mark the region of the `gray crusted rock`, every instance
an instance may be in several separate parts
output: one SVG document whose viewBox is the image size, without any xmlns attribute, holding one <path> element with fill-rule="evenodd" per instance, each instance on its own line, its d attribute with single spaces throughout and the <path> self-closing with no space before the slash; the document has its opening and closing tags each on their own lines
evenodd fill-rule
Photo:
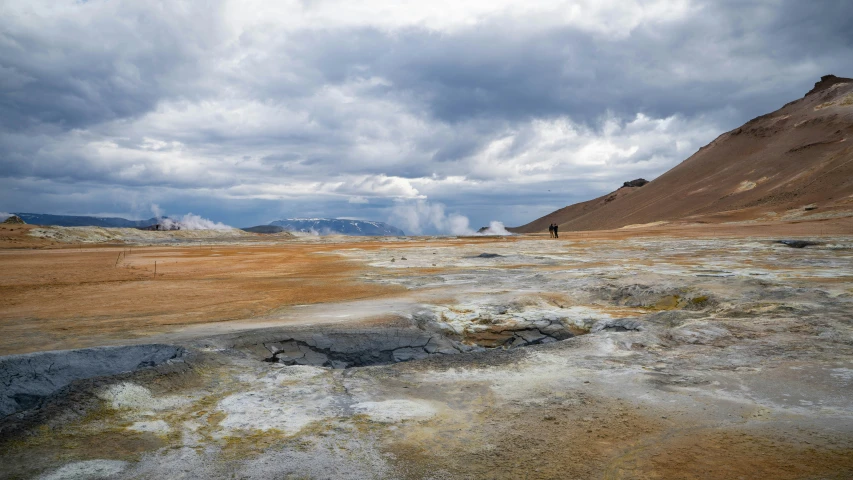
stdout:
<svg viewBox="0 0 853 480">
<path fill-rule="evenodd" d="M 645 329 L 642 323 L 636 320 L 628 318 L 623 318 L 621 319 L 609 319 L 596 322 L 590 330 L 590 333 L 596 333 L 604 330 L 623 331 L 641 331 Z"/>
<path fill-rule="evenodd" d="M 804 248 L 808 246 L 814 246 L 820 244 L 817 242 L 802 240 L 779 240 L 778 243 L 783 244 L 789 247 L 794 248 Z"/>
<path fill-rule="evenodd" d="M 545 334 L 551 336 L 566 334 L 568 334 L 567 338 L 572 336 L 563 324 L 559 322 L 554 322 L 547 325 L 539 328 L 540 331 Z"/>
<path fill-rule="evenodd" d="M 280 357 L 286 357 L 292 359 L 302 358 L 305 355 L 303 350 L 301 350 L 299 344 L 295 341 L 290 341 L 279 344 L 279 348 L 276 353 Z"/>
<path fill-rule="evenodd" d="M 674 329 L 669 332 L 669 337 L 673 340 L 679 343 L 696 344 L 700 344 L 705 345 L 710 344 L 717 340 L 731 335 L 729 331 L 721 326 L 704 323 L 696 323 L 687 325 Z"/>
<path fill-rule="evenodd" d="M 0 397 L 0 417 L 39 406 L 48 397 L 58 392 L 75 381 L 130 372 L 158 365 L 181 357 L 186 353 L 182 347 L 158 344 L 115 347 L 102 347 L 76 350 L 43 352 L 0 357 L 0 383 L 3 387 Z"/>
<path fill-rule="evenodd" d="M 399 362 L 419 359 L 428 357 L 429 353 L 420 348 L 404 347 L 393 351 L 392 356 L 395 362 Z"/>
<path fill-rule="evenodd" d="M 532 343 L 540 341 L 547 337 L 537 330 L 522 330 L 514 333 L 518 336 L 525 340 L 524 341 L 528 343 Z"/>
<path fill-rule="evenodd" d="M 329 361 L 329 357 L 325 354 L 319 351 L 312 349 L 306 345 L 300 345 L 300 350 L 304 355 L 301 359 L 297 360 L 299 364 L 300 363 L 306 365 L 325 365 Z"/>
</svg>

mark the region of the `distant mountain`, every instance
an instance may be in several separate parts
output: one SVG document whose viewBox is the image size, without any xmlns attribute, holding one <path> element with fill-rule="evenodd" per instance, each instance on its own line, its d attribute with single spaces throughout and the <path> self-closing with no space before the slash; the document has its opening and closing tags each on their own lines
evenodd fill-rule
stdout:
<svg viewBox="0 0 853 480">
<path fill-rule="evenodd" d="M 90 226 L 107 227 L 130 228 L 148 227 L 159 223 L 162 219 L 154 218 L 143 220 L 129 220 L 117 217 L 102 217 L 80 216 L 59 215 L 28 213 L 14 213 L 28 224 L 41 225 L 64 226 Z"/>
<path fill-rule="evenodd" d="M 316 233 L 322 235 L 339 234 L 357 236 L 405 236 L 404 232 L 398 228 L 382 222 L 355 220 L 335 219 L 313 218 L 295 218 L 275 221 L 270 223 L 270 225 L 283 227 L 287 231 L 310 233 Z"/>
<path fill-rule="evenodd" d="M 804 97 L 787 104 L 777 111 L 755 118 L 738 128 L 723 134 L 677 166 L 647 184 L 640 179 L 626 183 L 616 191 L 598 198 L 566 207 L 510 231 L 522 233 L 543 232 L 549 223 L 558 223 L 561 231 L 603 230 L 656 222 L 721 223 L 766 219 L 797 219 L 807 210 L 814 217 L 847 216 L 853 209 L 853 99 L 853 79 L 826 75 Z"/>
<path fill-rule="evenodd" d="M 241 230 L 252 233 L 265 234 L 275 234 L 280 233 L 285 231 L 284 227 L 273 225 L 260 225 L 251 227 L 241 228 Z"/>
</svg>

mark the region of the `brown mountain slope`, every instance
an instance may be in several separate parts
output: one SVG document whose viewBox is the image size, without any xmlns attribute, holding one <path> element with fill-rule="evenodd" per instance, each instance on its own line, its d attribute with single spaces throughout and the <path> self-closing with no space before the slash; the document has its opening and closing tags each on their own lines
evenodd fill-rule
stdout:
<svg viewBox="0 0 853 480">
<path fill-rule="evenodd" d="M 599 198 L 566 207 L 513 230 L 523 233 L 544 231 L 551 222 L 559 223 L 561 230 L 600 230 L 656 222 L 724 222 L 756 219 L 791 218 L 805 213 L 809 216 L 832 216 L 853 213 L 853 79 L 830 76 L 822 78 L 805 97 L 790 103 L 775 112 L 753 119 L 741 127 L 723 134 L 683 162 L 643 187 L 623 188 Z"/>
<path fill-rule="evenodd" d="M 621 187 L 615 191 L 594 199 L 564 207 L 523 226 L 509 229 L 511 231 L 522 233 L 530 233 L 543 231 L 547 231 L 549 225 L 553 223 L 561 224 L 561 226 L 567 222 L 583 217 L 588 214 L 592 215 L 607 204 L 619 198 L 629 195 L 642 187 Z"/>
</svg>

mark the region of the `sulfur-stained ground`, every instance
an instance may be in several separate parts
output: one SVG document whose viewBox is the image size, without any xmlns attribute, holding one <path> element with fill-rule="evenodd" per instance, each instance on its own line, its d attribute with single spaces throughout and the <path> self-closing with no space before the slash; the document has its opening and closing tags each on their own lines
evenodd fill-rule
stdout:
<svg viewBox="0 0 853 480">
<path fill-rule="evenodd" d="M 540 237 L 385 240 L 309 239 L 224 241 L 190 245 L 118 246 L 66 244 L 41 250 L 9 249 L 0 251 L 3 268 L 0 350 L 5 354 L 112 344 L 166 342 L 187 346 L 189 354 L 180 361 L 118 376 L 80 381 L 33 413 L 5 418 L 0 449 L 0 476 L 7 478 L 587 478 L 632 479 L 708 478 L 841 479 L 853 477 L 853 249 L 853 231 L 843 221 L 822 225 L 672 228 L 564 235 L 559 241 Z M 265 362 L 270 344 L 294 329 L 323 332 L 344 328 L 423 328 L 425 321 L 445 335 L 476 347 L 472 353 L 437 355 L 408 362 L 344 369 Z M 557 320 L 578 335 L 567 340 L 515 348 L 495 348 L 515 324 L 535 324 L 543 319 Z M 775 240 L 806 236 L 818 244 L 796 250 Z"/>
</svg>

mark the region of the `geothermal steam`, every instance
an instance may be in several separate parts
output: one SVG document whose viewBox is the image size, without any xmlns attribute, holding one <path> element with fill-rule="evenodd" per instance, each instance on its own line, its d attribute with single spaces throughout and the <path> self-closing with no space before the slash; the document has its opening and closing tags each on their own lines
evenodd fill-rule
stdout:
<svg viewBox="0 0 853 480">
<path fill-rule="evenodd" d="M 232 227 L 221 223 L 212 221 L 191 213 L 175 218 L 165 217 L 161 219 L 161 225 L 169 230 L 232 230 Z"/>
<path fill-rule="evenodd" d="M 470 227 L 470 221 L 466 216 L 454 213 L 446 214 L 444 205 L 440 203 L 434 203 L 422 200 L 412 203 L 408 203 L 395 206 L 390 215 L 389 223 L 393 224 L 412 234 L 418 235 L 427 232 L 436 232 L 440 234 L 447 234 L 464 236 L 477 235 L 513 235 L 505 229 L 502 222 L 492 221 L 487 229 L 479 233 Z"/>
</svg>

